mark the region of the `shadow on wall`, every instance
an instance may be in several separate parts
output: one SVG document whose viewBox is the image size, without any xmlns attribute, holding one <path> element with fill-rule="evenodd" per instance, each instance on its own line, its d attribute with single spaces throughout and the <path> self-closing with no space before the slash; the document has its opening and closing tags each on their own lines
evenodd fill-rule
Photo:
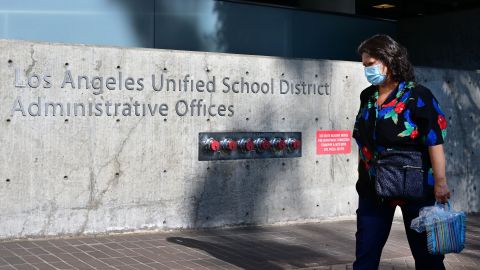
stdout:
<svg viewBox="0 0 480 270">
<path fill-rule="evenodd" d="M 182 50 L 200 51 L 221 52 L 225 51 L 225 46 L 221 43 L 225 41 L 220 38 L 222 31 L 222 27 L 219 19 L 217 7 L 221 1 L 207 0 L 178 0 L 174 1 L 168 0 L 145 0 L 141 1 L 129 0 L 107 0 L 113 5 L 117 5 L 123 8 L 131 23 L 131 26 L 139 41 L 140 47 Z"/>
<path fill-rule="evenodd" d="M 107 0 L 113 5 L 118 5 L 122 7 L 125 11 L 126 16 L 129 16 L 132 26 L 134 34 L 137 36 L 138 42 L 140 47 L 150 48 L 154 48 L 154 31 L 155 29 L 153 25 L 154 20 L 155 0 L 144 0 L 140 1 L 124 0 Z"/>
<path fill-rule="evenodd" d="M 165 0 L 154 0 L 155 4 L 155 26 L 154 30 L 155 48 L 196 51 L 221 52 L 225 52 L 224 40 L 219 36 L 222 27 L 218 12 L 215 8 L 220 1 L 206 0 L 201 1 L 193 0 L 179 0 L 175 1 Z"/>
<path fill-rule="evenodd" d="M 293 57 L 292 43 L 295 43 L 291 36 L 292 28 L 292 15 L 293 11 L 287 9 L 257 6 L 248 5 L 239 3 L 231 3 L 220 1 L 215 1 L 213 11 L 218 19 L 216 36 L 222 50 L 226 52 L 232 53 L 279 56 L 284 57 Z"/>
<path fill-rule="evenodd" d="M 285 220 L 284 215 L 291 216 L 294 210 L 293 203 L 302 201 L 300 197 L 295 197 L 294 191 L 298 189 L 299 178 L 298 171 L 294 169 L 299 166 L 300 158 L 284 159 L 280 158 L 272 159 L 213 161 L 208 161 L 206 171 L 197 175 L 191 182 L 197 185 L 193 191 L 188 204 L 191 209 L 189 215 L 191 219 L 190 223 L 193 228 L 214 227 L 229 225 L 244 225 L 272 223 L 278 220 Z M 279 128 L 272 124 L 280 119 L 273 119 L 273 113 L 262 113 L 263 119 L 257 120 L 261 125 L 264 131 L 274 131 Z M 243 124 L 237 118 L 226 131 L 244 132 L 251 131 L 235 128 Z M 282 205 L 272 205 L 271 202 L 278 202 L 283 201 Z M 259 115 L 251 115 L 252 119 Z M 280 198 L 281 193 L 284 197 Z"/>
<path fill-rule="evenodd" d="M 300 159 L 280 159 L 220 161 L 208 161 L 208 166 L 204 172 L 200 172 L 191 179 L 184 179 L 185 182 L 194 184 L 193 191 L 185 199 L 184 207 L 189 209 L 190 226 L 194 228 L 211 227 L 230 225 L 244 225 L 262 223 L 271 223 L 270 218 L 274 217 L 273 222 L 279 220 L 285 220 L 284 216 L 288 217 L 295 213 L 295 207 L 290 207 L 292 203 L 301 204 L 303 198 L 296 198 L 292 192 L 299 189 L 297 180 L 300 176 L 295 168 L 299 166 Z M 156 30 L 155 45 L 167 48 L 190 50 L 221 51 L 228 47 L 222 33 L 233 29 L 224 29 L 224 21 L 229 20 L 229 24 L 236 24 L 225 13 L 232 14 L 231 9 L 225 11 L 225 4 L 221 1 L 199 1 L 185 0 L 181 1 L 151 0 L 152 10 L 155 5 L 155 24 Z M 126 0 L 110 0 L 132 11 L 131 18 L 140 38 L 148 36 L 148 31 L 142 28 L 142 19 L 136 12 L 136 1 Z M 272 119 L 271 108 L 266 105 L 262 120 L 257 120 L 261 125 L 264 131 L 275 131 L 278 127 L 271 124 L 281 119 Z M 262 131 L 249 129 L 243 130 L 235 128 L 242 125 L 234 120 L 230 127 L 236 131 Z M 283 201 L 283 205 L 270 205 L 269 197 L 274 201 Z M 244 42 L 257 46 L 259 44 L 246 39 Z M 284 194 L 284 198 L 280 198 L 280 193 Z M 187 157 L 191 160 L 198 157 Z M 232 31 L 231 35 L 238 34 Z M 278 188 L 283 190 L 274 190 Z"/>
<path fill-rule="evenodd" d="M 145 1 L 143 5 L 152 6 L 151 18 L 154 22 L 154 28 L 146 27 L 144 16 L 136 14 L 138 10 L 137 1 L 129 0 L 109 0 L 121 5 L 130 11 L 132 24 L 142 40 L 149 36 L 153 36 L 154 44 L 150 47 L 166 49 L 247 54 L 303 58 L 348 60 L 359 61 L 355 49 L 362 40 L 379 32 L 396 36 L 396 23 L 370 19 L 366 19 L 323 13 L 229 2 L 217 0 L 151 0 Z M 326 25 L 335 25 L 335 27 L 323 27 Z"/>
<path fill-rule="evenodd" d="M 174 1 L 168 0 L 146 0 L 144 5 L 151 6 L 154 25 L 152 29 L 145 27 L 145 14 L 139 13 L 138 1 L 128 0 L 107 0 L 123 7 L 128 12 L 132 25 L 145 47 L 168 49 L 197 51 L 241 53 L 267 55 L 291 56 L 290 41 L 286 33 L 290 31 L 288 26 L 290 18 L 287 13 L 281 9 L 263 8 L 242 4 L 211 0 L 178 0 Z M 154 40 L 153 44 L 148 43 L 152 36 Z"/>
<path fill-rule="evenodd" d="M 452 124 L 455 130 L 453 134 L 459 134 L 460 136 L 451 136 L 450 140 L 454 142 L 449 147 L 454 155 L 450 154 L 450 162 L 453 166 L 451 173 L 453 174 L 452 180 L 457 181 L 457 185 L 460 189 L 461 193 L 457 191 L 457 196 L 461 196 L 464 198 L 465 209 L 470 212 L 480 212 L 480 153 L 478 150 L 480 147 L 480 74 L 472 72 L 458 73 L 454 80 L 447 72 L 447 78 L 445 78 L 444 89 L 448 90 L 453 98 L 450 102 L 454 102 L 453 107 L 456 120 Z M 456 201 L 463 201 L 460 197 Z"/>
<path fill-rule="evenodd" d="M 473 72 L 457 70 L 448 70 L 421 68 L 418 73 L 417 80 L 431 89 L 437 98 L 448 120 L 447 136 L 445 144 L 445 150 L 447 166 L 446 171 L 448 183 L 453 194 L 452 198 L 455 208 L 469 212 L 480 212 L 480 166 L 480 153 L 478 150 L 480 146 L 480 74 Z M 431 80 L 438 77 L 440 80 Z"/>
<path fill-rule="evenodd" d="M 200 51 L 214 51 L 223 52 L 221 43 L 217 36 L 219 24 L 217 14 L 214 9 L 214 6 L 217 1 L 201 1 L 183 0 L 179 1 L 159 0 L 155 0 L 155 48 L 183 50 Z"/>
</svg>

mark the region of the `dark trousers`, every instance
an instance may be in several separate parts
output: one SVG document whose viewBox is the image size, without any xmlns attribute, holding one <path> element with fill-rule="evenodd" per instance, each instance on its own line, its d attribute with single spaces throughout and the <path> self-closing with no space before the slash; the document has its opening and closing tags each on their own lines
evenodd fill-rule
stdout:
<svg viewBox="0 0 480 270">
<path fill-rule="evenodd" d="M 357 211 L 356 253 L 356 259 L 353 265 L 353 270 L 371 270 L 378 269 L 382 251 L 390 232 L 396 206 L 393 206 L 386 202 L 380 203 L 371 198 L 361 196 L 359 199 L 359 205 Z M 430 270 L 445 269 L 443 262 L 444 255 L 432 255 L 428 253 L 426 233 L 418 233 L 410 228 L 411 221 L 418 216 L 420 208 L 433 205 L 435 201 L 433 197 L 432 199 L 424 202 L 408 202 L 401 207 L 405 228 L 409 245 L 413 256 L 415 260 L 415 266 L 417 270 Z"/>
</svg>

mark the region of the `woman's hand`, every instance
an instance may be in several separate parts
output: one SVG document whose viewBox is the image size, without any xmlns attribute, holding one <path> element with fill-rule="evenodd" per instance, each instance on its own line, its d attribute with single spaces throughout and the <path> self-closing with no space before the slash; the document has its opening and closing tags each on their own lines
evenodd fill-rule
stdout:
<svg viewBox="0 0 480 270">
<path fill-rule="evenodd" d="M 446 181 L 442 183 L 441 182 L 439 183 L 436 182 L 434 185 L 434 194 L 437 202 L 444 203 L 446 203 L 450 197 L 450 192 L 447 185 Z"/>
<path fill-rule="evenodd" d="M 435 184 L 434 185 L 434 194 L 437 202 L 443 203 L 447 202 L 450 197 L 450 191 L 449 191 L 445 175 L 445 157 L 442 143 L 438 145 L 432 146 L 429 147 L 429 153 L 431 161 L 433 172 Z"/>
</svg>

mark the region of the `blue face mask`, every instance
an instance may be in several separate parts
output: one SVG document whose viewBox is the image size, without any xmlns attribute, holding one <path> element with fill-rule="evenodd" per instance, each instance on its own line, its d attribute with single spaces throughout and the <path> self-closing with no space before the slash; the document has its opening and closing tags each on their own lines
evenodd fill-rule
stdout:
<svg viewBox="0 0 480 270">
<path fill-rule="evenodd" d="M 386 79 L 386 75 L 382 74 L 380 70 L 382 65 L 378 64 L 376 65 L 369 66 L 364 68 L 366 79 L 373 85 L 378 85 L 382 84 L 385 80 Z"/>
</svg>

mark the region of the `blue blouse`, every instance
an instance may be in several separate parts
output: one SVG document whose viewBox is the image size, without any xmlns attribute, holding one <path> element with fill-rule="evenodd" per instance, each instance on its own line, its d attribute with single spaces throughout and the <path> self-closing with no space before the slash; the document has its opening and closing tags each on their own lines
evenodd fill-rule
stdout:
<svg viewBox="0 0 480 270">
<path fill-rule="evenodd" d="M 413 148 L 425 151 L 429 146 L 443 144 L 445 139 L 447 123 L 445 115 L 441 109 L 437 100 L 430 90 L 422 85 L 418 85 L 413 82 L 400 82 L 397 88 L 391 93 L 380 107 L 377 103 L 379 92 L 377 86 L 370 86 L 362 91 L 360 97 L 361 103 L 352 133 L 358 146 L 360 159 L 358 168 L 359 176 L 357 187 L 359 194 L 373 194 L 374 190 L 371 179 L 375 174 L 372 164 L 373 159 L 381 152 L 388 148 Z M 428 184 L 433 186 L 434 180 L 430 160 L 428 158 Z"/>
</svg>

